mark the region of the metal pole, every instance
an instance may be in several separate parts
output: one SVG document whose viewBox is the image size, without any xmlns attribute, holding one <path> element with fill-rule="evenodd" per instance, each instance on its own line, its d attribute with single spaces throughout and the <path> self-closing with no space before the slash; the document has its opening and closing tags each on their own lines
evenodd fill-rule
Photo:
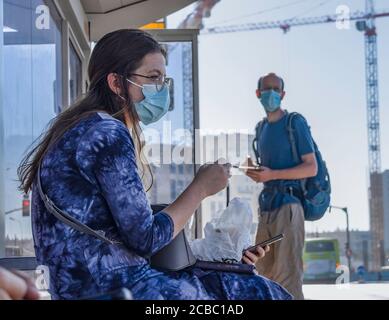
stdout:
<svg viewBox="0 0 389 320">
<path fill-rule="evenodd" d="M 346 245 L 345 243 L 346 249 L 346 254 L 348 265 L 349 270 L 351 273 L 351 249 L 350 240 L 349 221 L 348 208 L 346 207 L 330 206 L 330 211 L 332 208 L 341 210 L 342 211 L 346 214 Z"/>
<path fill-rule="evenodd" d="M 226 207 L 228 207 L 230 200 L 230 185 L 228 184 L 226 188 Z"/>
<path fill-rule="evenodd" d="M 346 245 L 348 265 L 349 270 L 351 273 L 351 256 L 350 239 L 349 223 L 349 219 L 348 210 L 346 206 L 345 208 L 341 209 L 345 212 L 346 216 L 346 221 L 347 227 L 346 231 L 347 235 L 347 241 Z"/>
<path fill-rule="evenodd" d="M 12 209 L 14 210 L 7 211 L 4 213 L 5 215 L 13 213 L 18 211 L 22 211 L 24 209 L 22 208 L 18 208 L 16 209 Z"/>
</svg>

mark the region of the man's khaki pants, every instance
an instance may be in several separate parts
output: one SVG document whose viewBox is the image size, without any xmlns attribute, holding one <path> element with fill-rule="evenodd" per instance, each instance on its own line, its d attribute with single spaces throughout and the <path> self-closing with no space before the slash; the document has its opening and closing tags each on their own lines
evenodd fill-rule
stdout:
<svg viewBox="0 0 389 320">
<path fill-rule="evenodd" d="M 258 228 L 256 238 L 256 243 L 262 242 L 281 233 L 285 234 L 283 240 L 271 245 L 270 250 L 263 259 L 258 260 L 256 267 L 260 274 L 282 285 L 293 295 L 295 299 L 304 299 L 302 290 L 303 272 L 303 262 L 302 257 L 305 237 L 304 222 L 304 212 L 302 206 L 296 202 L 291 204 L 287 204 L 270 212 L 260 212 Z"/>
</svg>

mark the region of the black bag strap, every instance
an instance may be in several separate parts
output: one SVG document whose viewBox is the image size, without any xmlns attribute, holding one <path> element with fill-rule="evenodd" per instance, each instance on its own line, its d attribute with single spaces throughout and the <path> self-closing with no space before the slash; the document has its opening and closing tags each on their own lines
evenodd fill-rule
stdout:
<svg viewBox="0 0 389 320">
<path fill-rule="evenodd" d="M 90 235 L 95 237 L 102 241 L 112 245 L 115 244 L 121 244 L 121 242 L 109 239 L 105 236 L 105 232 L 101 230 L 97 230 L 92 229 L 67 213 L 56 206 L 52 200 L 45 194 L 42 188 L 41 177 L 41 162 L 38 167 L 37 187 L 41 198 L 42 199 L 47 210 L 52 214 L 59 220 L 65 224 L 78 231 L 82 233 Z"/>
</svg>

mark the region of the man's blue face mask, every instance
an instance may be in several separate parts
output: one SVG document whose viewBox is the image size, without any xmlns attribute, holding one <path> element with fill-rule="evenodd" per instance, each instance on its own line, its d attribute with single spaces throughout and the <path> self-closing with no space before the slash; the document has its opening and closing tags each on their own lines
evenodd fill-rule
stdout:
<svg viewBox="0 0 389 320">
<path fill-rule="evenodd" d="M 155 122 L 162 118 L 167 112 L 170 104 L 170 99 L 169 86 L 165 84 L 162 90 L 158 91 L 155 84 L 147 84 L 139 85 L 128 79 L 127 81 L 141 88 L 142 88 L 142 92 L 145 98 L 141 101 L 135 103 L 135 107 L 138 115 L 143 124 L 147 125 L 151 123 Z"/>
<path fill-rule="evenodd" d="M 261 103 L 266 111 L 267 112 L 273 112 L 280 108 L 281 102 L 281 94 L 271 89 L 272 90 L 267 90 L 261 91 L 261 95 L 259 99 L 260 99 Z"/>
</svg>

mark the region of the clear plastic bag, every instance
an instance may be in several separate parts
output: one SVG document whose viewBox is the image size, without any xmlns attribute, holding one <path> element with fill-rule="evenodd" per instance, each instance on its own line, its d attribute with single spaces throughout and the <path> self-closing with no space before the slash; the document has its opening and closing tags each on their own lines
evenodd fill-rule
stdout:
<svg viewBox="0 0 389 320">
<path fill-rule="evenodd" d="M 212 220 L 205 225 L 204 230 L 204 238 L 193 240 L 190 245 L 193 253 L 199 260 L 227 262 L 225 261 L 236 262 L 240 262 L 242 258 L 242 251 L 251 245 L 251 237 L 250 233 L 252 224 L 252 211 L 248 201 L 240 198 L 233 198 L 230 202 L 228 207 L 221 213 L 220 217 Z"/>
</svg>

